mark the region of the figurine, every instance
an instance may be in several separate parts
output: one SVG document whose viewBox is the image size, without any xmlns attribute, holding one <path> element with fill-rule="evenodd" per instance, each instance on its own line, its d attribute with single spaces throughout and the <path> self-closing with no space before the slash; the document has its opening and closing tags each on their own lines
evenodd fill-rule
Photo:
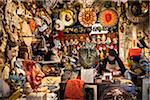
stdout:
<svg viewBox="0 0 150 100">
<path fill-rule="evenodd" d="M 65 65 L 65 70 L 72 70 L 72 66 L 71 65 L 67 60 L 64 65 Z"/>
<path fill-rule="evenodd" d="M 24 61 L 22 62 L 23 68 L 26 74 L 26 78 L 29 83 L 30 83 L 31 87 L 33 90 L 33 91 L 37 91 L 38 88 L 41 83 L 42 79 L 45 75 L 41 70 L 37 64 L 35 62 L 31 61 Z"/>
<path fill-rule="evenodd" d="M 106 41 L 105 41 L 108 46 L 111 42 L 111 41 L 110 37 L 107 37 Z"/>
<path fill-rule="evenodd" d="M 96 39 L 94 38 L 92 38 L 92 43 L 96 44 Z"/>
<path fill-rule="evenodd" d="M 113 38 L 112 42 L 113 40 L 113 44 L 117 44 L 117 38 Z"/>
<path fill-rule="evenodd" d="M 105 44 L 106 37 L 103 33 L 102 38 L 102 44 Z"/>
<path fill-rule="evenodd" d="M 77 46 L 79 42 L 77 38 L 75 38 L 74 41 L 74 45 L 76 45 Z"/>
<path fill-rule="evenodd" d="M 64 46 L 63 52 L 65 53 L 63 54 L 67 56 L 68 54 L 67 46 Z"/>
<path fill-rule="evenodd" d="M 91 41 L 89 37 L 86 37 L 86 43 L 90 43 Z"/>
<path fill-rule="evenodd" d="M 110 47 L 110 49 L 114 49 L 114 46 L 111 42 Z"/>
<path fill-rule="evenodd" d="M 74 44 L 74 40 L 71 38 L 69 42 L 70 46 L 73 46 Z"/>
<path fill-rule="evenodd" d="M 5 31 L 3 25 L 2 21 L 0 21 L 0 37 L 1 35 L 0 39 L 1 43 L 0 44 L 0 52 L 3 52 L 4 54 L 5 50 L 7 43 L 7 38 L 8 36 Z"/>
<path fill-rule="evenodd" d="M 78 52 L 77 51 L 75 45 L 72 51 L 72 55 L 77 55 Z"/>
<path fill-rule="evenodd" d="M 97 44 L 100 45 L 101 43 L 101 39 L 99 38 L 97 38 Z"/>
<path fill-rule="evenodd" d="M 65 43 L 65 45 L 68 47 L 70 45 L 68 40 L 66 38 Z"/>
<path fill-rule="evenodd" d="M 104 54 L 102 50 L 101 49 L 100 56 L 100 57 L 101 62 L 104 58 Z"/>
</svg>

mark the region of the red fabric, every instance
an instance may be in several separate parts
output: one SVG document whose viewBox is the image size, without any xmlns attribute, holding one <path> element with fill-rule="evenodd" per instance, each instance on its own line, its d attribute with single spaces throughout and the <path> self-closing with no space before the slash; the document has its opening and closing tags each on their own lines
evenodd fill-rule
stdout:
<svg viewBox="0 0 150 100">
<path fill-rule="evenodd" d="M 35 90 L 36 90 L 41 83 L 42 78 L 44 77 L 44 72 L 43 74 L 41 70 L 39 69 L 41 68 L 38 68 L 34 62 L 30 61 L 23 61 L 22 64 L 23 64 L 23 68 L 26 74 L 26 78 L 27 80 L 30 84 L 32 89 Z"/>
<path fill-rule="evenodd" d="M 29 25 L 33 33 L 35 30 L 35 21 L 34 20 L 30 20 L 29 23 Z"/>
<path fill-rule="evenodd" d="M 67 99 L 76 99 L 80 100 L 78 99 L 83 100 L 84 99 L 83 96 L 84 98 L 83 87 L 84 82 L 82 80 L 78 79 L 74 79 L 72 80 L 68 80 L 66 85 L 64 97 Z"/>
<path fill-rule="evenodd" d="M 54 39 L 60 40 L 62 37 L 64 33 L 63 31 L 58 31 L 57 35 L 58 34 L 55 38 L 54 36 Z"/>
<path fill-rule="evenodd" d="M 129 49 L 129 55 L 130 57 L 135 56 L 140 56 L 140 54 L 142 51 L 142 49 L 138 48 L 132 48 L 134 49 Z"/>
</svg>

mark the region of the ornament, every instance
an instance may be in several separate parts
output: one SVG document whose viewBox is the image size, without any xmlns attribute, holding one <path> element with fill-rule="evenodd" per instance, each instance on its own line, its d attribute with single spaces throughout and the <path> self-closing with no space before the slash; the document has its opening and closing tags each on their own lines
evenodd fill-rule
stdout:
<svg viewBox="0 0 150 100">
<path fill-rule="evenodd" d="M 96 39 L 94 38 L 92 38 L 92 43 L 96 44 Z"/>
<path fill-rule="evenodd" d="M 78 45 L 79 42 L 77 38 L 75 38 L 74 43 L 74 45 Z"/>
<path fill-rule="evenodd" d="M 96 14 L 93 10 L 92 8 L 84 8 L 86 9 L 82 9 L 80 12 L 78 17 L 80 24 L 84 26 L 85 27 L 90 27 L 95 23 L 97 18 L 96 19 Z"/>
<path fill-rule="evenodd" d="M 97 42 L 97 44 L 101 44 L 101 41 L 98 37 Z"/>
<path fill-rule="evenodd" d="M 68 47 L 70 45 L 68 40 L 66 40 L 65 43 L 66 46 Z"/>
<path fill-rule="evenodd" d="M 92 32 L 91 30 L 90 35 L 97 34 L 104 34 L 108 33 L 108 31 L 104 29 L 100 23 L 96 23 L 92 25 Z"/>
<path fill-rule="evenodd" d="M 89 43 L 91 42 L 89 37 L 86 37 L 86 42 Z"/>
<path fill-rule="evenodd" d="M 136 2 L 136 3 L 131 4 L 128 8 L 127 10 L 126 8 L 126 15 L 129 20 L 134 23 L 141 23 L 148 19 L 149 18 L 148 9 L 148 3 L 143 2 L 142 4 Z"/>
<path fill-rule="evenodd" d="M 117 24 L 118 20 L 118 15 L 116 11 L 112 9 L 106 9 L 102 11 L 99 16 L 99 20 L 103 27 L 111 27 Z"/>
<path fill-rule="evenodd" d="M 102 45 L 102 49 L 105 50 L 106 50 L 106 45 Z"/>
<path fill-rule="evenodd" d="M 84 37 L 82 36 L 80 36 L 80 42 L 84 42 Z"/>
<path fill-rule="evenodd" d="M 61 21 L 62 21 L 65 26 L 71 26 L 74 22 L 74 13 L 70 10 L 63 10 L 60 12 L 60 16 L 59 16 Z"/>
<path fill-rule="evenodd" d="M 57 5 L 59 1 L 60 0 L 46 0 L 44 3 L 45 6 L 49 8 L 54 9 Z"/>
<path fill-rule="evenodd" d="M 75 9 L 75 10 L 80 11 L 81 8 L 83 8 L 83 5 L 79 2 L 74 2 L 73 5 Z"/>
</svg>

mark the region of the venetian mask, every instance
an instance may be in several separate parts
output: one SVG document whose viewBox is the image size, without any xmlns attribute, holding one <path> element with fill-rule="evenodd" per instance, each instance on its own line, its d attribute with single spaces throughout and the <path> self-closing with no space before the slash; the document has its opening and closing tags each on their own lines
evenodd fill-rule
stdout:
<svg viewBox="0 0 150 100">
<path fill-rule="evenodd" d="M 82 47 L 81 49 L 80 47 L 79 53 L 79 57 L 81 65 L 85 68 L 89 68 L 93 66 L 96 62 L 98 58 L 98 55 L 96 51 L 95 45 L 92 43 L 87 43 L 83 46 Z"/>
</svg>

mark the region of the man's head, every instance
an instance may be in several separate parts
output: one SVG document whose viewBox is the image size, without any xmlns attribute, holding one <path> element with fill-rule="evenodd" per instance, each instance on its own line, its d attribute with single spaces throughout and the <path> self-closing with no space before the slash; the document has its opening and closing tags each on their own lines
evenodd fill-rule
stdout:
<svg viewBox="0 0 150 100">
<path fill-rule="evenodd" d="M 109 51 L 108 58 L 111 62 L 112 61 L 117 57 L 117 54 L 115 50 L 114 49 L 110 49 Z"/>
<path fill-rule="evenodd" d="M 18 53 L 19 49 L 17 43 L 10 41 L 9 41 L 7 45 L 7 50 L 6 54 L 9 59 L 12 60 L 13 58 L 18 56 Z"/>
</svg>

